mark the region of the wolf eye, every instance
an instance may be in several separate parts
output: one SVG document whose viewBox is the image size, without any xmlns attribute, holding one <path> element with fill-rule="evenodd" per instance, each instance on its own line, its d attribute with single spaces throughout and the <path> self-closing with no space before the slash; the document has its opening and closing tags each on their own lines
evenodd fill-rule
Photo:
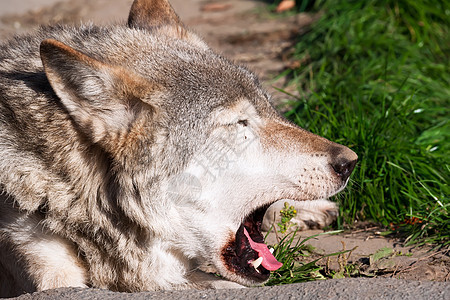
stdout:
<svg viewBox="0 0 450 300">
<path fill-rule="evenodd" d="M 248 126 L 248 120 L 240 120 L 237 122 L 240 126 L 241 125 L 245 127 Z"/>
</svg>

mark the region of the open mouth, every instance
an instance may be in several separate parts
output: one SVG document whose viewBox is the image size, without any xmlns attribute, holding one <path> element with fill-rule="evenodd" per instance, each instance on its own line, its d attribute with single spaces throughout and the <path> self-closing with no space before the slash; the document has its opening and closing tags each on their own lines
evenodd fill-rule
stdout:
<svg viewBox="0 0 450 300">
<path fill-rule="evenodd" d="M 275 271 L 281 267 L 282 263 L 278 262 L 272 254 L 265 242 L 261 232 L 261 226 L 264 215 L 269 205 L 267 205 L 257 209 L 247 216 L 237 231 L 234 240 L 230 241 L 223 249 L 222 256 L 228 269 L 239 275 L 257 282 L 262 282 L 268 279 L 271 271 Z"/>
</svg>

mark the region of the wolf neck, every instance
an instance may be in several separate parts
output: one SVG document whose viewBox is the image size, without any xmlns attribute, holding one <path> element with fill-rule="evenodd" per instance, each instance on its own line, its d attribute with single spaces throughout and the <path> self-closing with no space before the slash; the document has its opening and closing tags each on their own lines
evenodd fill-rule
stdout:
<svg viewBox="0 0 450 300">
<path fill-rule="evenodd" d="M 42 223 L 52 232 L 75 243 L 81 256 L 88 262 L 90 279 L 95 286 L 119 290 L 146 290 L 164 288 L 185 283 L 183 276 L 175 277 L 169 274 L 182 274 L 181 270 L 186 268 L 180 253 L 176 253 L 165 244 L 161 234 L 152 230 L 152 223 L 163 218 L 151 216 L 167 213 L 167 206 L 155 200 L 159 198 L 157 185 L 144 186 L 133 179 L 147 175 L 146 182 L 159 182 L 151 179 L 158 175 L 150 170 L 143 170 L 141 174 L 131 174 L 129 169 L 114 168 L 111 158 L 99 147 L 88 142 L 85 137 L 79 134 L 71 121 L 59 107 L 55 106 L 51 114 L 42 116 L 43 123 L 35 116 L 46 112 L 38 107 L 53 105 L 56 101 L 48 101 L 41 98 L 36 98 L 30 110 L 24 110 L 20 117 L 32 124 L 29 135 L 17 137 L 14 142 L 5 143 L 1 154 L 9 159 L 9 165 L 1 165 L 0 174 L 1 190 L 13 198 L 20 209 L 27 213 L 33 213 L 44 207 L 45 215 Z M 171 224 L 159 224 L 154 227 L 170 231 Z M 155 270 L 151 274 L 168 274 L 155 278 L 148 278 L 149 269 Z M 4 131 L 8 131 L 15 124 L 13 119 L 5 125 Z M 148 209 L 142 198 L 152 202 L 152 210 Z M 169 268 L 160 272 L 160 268 Z M 109 274 L 105 278 L 100 274 Z"/>
<path fill-rule="evenodd" d="M 64 236 L 77 237 L 72 241 L 76 243 L 93 269 L 90 273 L 91 281 L 97 286 L 121 291 L 159 289 L 168 289 L 187 283 L 183 275 L 189 268 L 188 261 L 180 251 L 172 248 L 180 229 L 173 217 L 170 202 L 163 200 L 158 182 L 164 181 L 153 170 L 134 170 L 114 164 L 108 156 L 100 149 L 93 146 L 87 158 L 78 161 L 77 170 L 91 170 L 73 175 L 71 186 L 83 186 L 83 190 L 74 195 L 65 208 L 50 210 L 46 224 Z M 159 274 L 157 278 L 149 278 L 148 269 L 153 269 L 152 274 Z M 151 186 L 145 186 L 145 182 L 152 182 Z M 101 277 L 101 274 L 109 274 L 113 276 Z M 161 214 L 168 215 L 161 219 Z M 80 224 L 85 224 L 82 229 Z"/>
</svg>

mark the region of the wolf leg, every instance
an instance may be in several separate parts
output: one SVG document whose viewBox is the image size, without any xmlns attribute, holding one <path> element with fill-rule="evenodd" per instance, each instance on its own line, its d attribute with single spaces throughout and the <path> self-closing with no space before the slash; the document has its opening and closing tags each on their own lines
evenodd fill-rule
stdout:
<svg viewBox="0 0 450 300">
<path fill-rule="evenodd" d="M 29 292 L 50 289 L 60 287 L 86 287 L 86 272 L 82 262 L 78 256 L 73 245 L 69 241 L 50 233 L 41 224 L 42 218 L 37 214 L 26 214 L 13 207 L 10 201 L 0 198 L 0 243 L 0 272 L 6 278 L 0 282 L 0 293 L 5 294 Z"/>
</svg>

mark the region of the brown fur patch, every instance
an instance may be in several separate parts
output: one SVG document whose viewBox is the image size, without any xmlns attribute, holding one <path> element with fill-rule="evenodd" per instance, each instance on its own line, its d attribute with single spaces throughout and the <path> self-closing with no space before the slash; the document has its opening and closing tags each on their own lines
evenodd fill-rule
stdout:
<svg viewBox="0 0 450 300">
<path fill-rule="evenodd" d="M 128 22 L 129 27 L 138 28 L 145 29 L 143 28 L 150 29 L 153 27 L 158 27 L 162 25 L 173 25 L 183 27 L 182 23 L 178 16 L 173 9 L 169 2 L 165 1 L 160 1 L 156 0 L 154 1 L 138 0 L 133 3 L 131 8 L 129 17 Z"/>
<path fill-rule="evenodd" d="M 291 151 L 299 151 L 299 153 L 306 153 L 329 152 L 335 145 L 340 146 L 333 143 L 326 139 L 309 132 L 299 127 L 297 127 L 289 123 L 285 123 L 281 121 L 270 121 L 262 128 L 261 137 L 263 144 L 277 149 L 278 150 L 284 150 L 288 149 Z"/>
<path fill-rule="evenodd" d="M 40 49 L 41 57 L 44 63 L 44 67 L 48 66 L 49 62 L 48 58 L 50 58 L 53 56 L 63 54 L 68 58 L 75 60 L 81 61 L 91 66 L 91 67 L 100 68 L 101 64 L 97 61 L 78 51 L 70 47 L 59 41 L 52 39 L 48 39 L 41 42 Z"/>
</svg>

